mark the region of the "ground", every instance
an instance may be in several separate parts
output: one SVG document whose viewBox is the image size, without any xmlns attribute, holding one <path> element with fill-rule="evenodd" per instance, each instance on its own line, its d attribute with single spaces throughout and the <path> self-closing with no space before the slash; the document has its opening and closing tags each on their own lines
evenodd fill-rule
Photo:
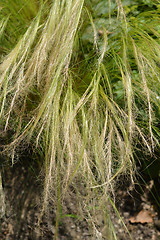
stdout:
<svg viewBox="0 0 160 240">
<path fill-rule="evenodd" d="M 2 172 L 4 195 L 5 193 L 6 213 L 0 221 L 0 240 L 49 240 L 54 238 L 55 230 L 55 220 L 53 216 L 55 215 L 54 211 L 49 213 L 49 219 L 42 215 L 42 222 L 39 229 L 38 225 L 39 207 L 41 187 L 40 182 L 36 175 L 32 174 L 29 170 L 19 163 L 17 163 L 12 168 L 4 167 Z M 116 192 L 116 206 L 132 238 L 138 240 L 156 240 L 160 239 L 160 222 L 156 205 L 149 191 L 153 188 L 154 182 L 153 180 L 148 182 L 148 185 L 141 186 L 143 190 L 142 193 L 140 186 L 136 187 L 129 185 L 120 183 Z M 60 222 L 59 240 L 72 240 L 76 239 L 87 240 L 99 240 L 103 239 L 100 233 L 92 237 L 85 220 L 80 221 L 73 217 L 66 217 Z M 119 240 L 129 240 L 130 238 L 125 228 L 120 224 L 121 220 L 113 210 L 111 216 Z M 76 212 L 74 201 L 74 198 L 66 200 L 66 208 L 69 209 L 72 213 Z"/>
</svg>

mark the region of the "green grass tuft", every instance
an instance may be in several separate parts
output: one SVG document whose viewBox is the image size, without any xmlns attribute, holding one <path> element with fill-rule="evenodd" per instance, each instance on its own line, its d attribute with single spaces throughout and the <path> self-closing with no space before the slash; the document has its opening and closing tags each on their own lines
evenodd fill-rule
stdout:
<svg viewBox="0 0 160 240">
<path fill-rule="evenodd" d="M 158 7 L 153 11 L 137 13 L 133 16 L 126 12 L 121 1 L 117 1 L 118 5 L 110 0 L 99 16 L 94 16 L 94 3 L 82 0 L 44 1 L 16 1 L 10 0 L 0 2 L 0 40 L 1 44 L 0 53 L 1 62 L 0 67 L 0 114 L 4 132 L 8 129 L 14 129 L 13 142 L 6 146 L 12 150 L 12 159 L 14 164 L 14 155 L 17 147 L 23 145 L 23 141 L 28 141 L 39 149 L 44 157 L 42 165 L 44 174 L 43 211 L 52 206 L 48 203 L 53 202 L 57 208 L 56 231 L 57 237 L 61 207 L 67 193 L 72 188 L 76 192 L 83 211 L 83 216 L 91 218 L 93 229 L 98 229 L 94 220 L 96 213 L 94 206 L 98 205 L 98 209 L 102 211 L 107 219 L 108 206 L 111 198 L 106 196 L 112 195 L 116 181 L 122 174 L 127 174 L 133 181 L 135 172 L 134 150 L 139 143 L 151 153 L 159 140 L 156 114 L 160 108 L 160 68 L 159 64 L 160 52 L 159 38 L 160 32 L 156 25 L 160 20 Z M 72 214 L 67 216 L 76 217 Z"/>
</svg>

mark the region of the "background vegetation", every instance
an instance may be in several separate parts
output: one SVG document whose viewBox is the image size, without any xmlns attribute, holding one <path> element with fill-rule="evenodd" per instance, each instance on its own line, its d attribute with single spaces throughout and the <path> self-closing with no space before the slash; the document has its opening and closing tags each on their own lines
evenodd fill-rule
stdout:
<svg viewBox="0 0 160 240">
<path fill-rule="evenodd" d="M 78 210 L 76 215 L 83 215 L 93 228 L 97 230 L 96 211 L 102 211 L 105 220 L 105 224 L 109 226 L 104 237 L 108 237 L 109 229 L 114 230 L 108 215 L 109 204 L 113 205 L 112 198 L 116 184 L 122 174 L 134 181 L 136 169 L 136 159 L 142 163 L 142 158 L 137 156 L 151 156 L 155 150 L 158 151 L 160 134 L 159 125 L 160 101 L 160 62 L 160 25 L 160 6 L 159 1 L 125 1 L 69 0 L 57 1 L 1 0 L 0 7 L 0 98 L 1 133 L 3 141 L 2 147 L 3 153 L 7 153 L 12 164 L 18 160 L 18 155 L 27 149 L 32 148 L 33 160 L 37 162 L 42 174 L 44 189 L 42 207 L 42 214 L 54 205 L 57 211 L 56 218 L 56 227 L 57 231 L 63 204 L 67 195 L 76 194 Z M 156 174 L 159 176 L 159 167 Z M 149 161 L 144 164 L 150 165 Z"/>
</svg>

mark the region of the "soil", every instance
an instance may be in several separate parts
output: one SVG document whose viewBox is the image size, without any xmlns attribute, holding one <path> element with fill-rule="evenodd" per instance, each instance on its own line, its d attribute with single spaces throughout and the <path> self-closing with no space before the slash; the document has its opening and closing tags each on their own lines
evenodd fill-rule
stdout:
<svg viewBox="0 0 160 240">
<path fill-rule="evenodd" d="M 47 240 L 54 239 L 55 231 L 55 212 L 53 211 L 49 213 L 48 218 L 46 216 L 42 216 L 42 220 L 40 226 L 38 226 L 38 219 L 40 214 L 39 209 L 39 204 L 41 201 L 40 197 L 42 189 L 36 173 L 33 174 L 32 170 L 29 170 L 19 163 L 17 163 L 12 168 L 8 167 L 3 167 L 2 175 L 3 183 L 3 192 L 4 190 L 6 209 L 5 214 L 0 221 L 0 240 Z M 111 218 L 115 229 L 117 233 L 117 239 L 122 240 L 128 240 L 132 238 L 138 240 L 156 240 L 160 239 L 160 223 L 157 205 L 155 203 L 153 198 L 150 193 L 154 185 L 153 179 L 152 181 L 148 181 L 148 185 L 138 185 L 134 187 L 131 185 L 123 184 L 117 188 L 115 199 L 117 208 L 120 214 L 121 218 L 117 217 L 116 211 L 112 211 Z M 71 210 L 69 211 L 73 214 L 61 220 L 58 240 L 72 240 L 76 239 L 87 240 L 101 240 L 103 239 L 100 233 L 94 236 L 92 236 L 88 228 L 87 222 L 84 220 L 79 221 L 76 217 L 72 217 L 76 211 L 73 197 L 66 202 L 66 208 Z M 127 228 L 123 227 L 121 223 L 123 221 Z M 131 232 L 129 237 L 127 231 Z"/>
</svg>

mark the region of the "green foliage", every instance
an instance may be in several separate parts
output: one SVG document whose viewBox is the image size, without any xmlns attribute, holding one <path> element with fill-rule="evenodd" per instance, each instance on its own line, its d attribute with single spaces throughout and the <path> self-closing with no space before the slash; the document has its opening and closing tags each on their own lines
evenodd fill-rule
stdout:
<svg viewBox="0 0 160 240">
<path fill-rule="evenodd" d="M 8 23 L 2 38 L 0 44 L 3 48 L 2 47 L 1 51 L 10 51 L 17 42 L 26 31 L 29 26 L 31 22 L 35 17 L 37 15 L 39 6 L 38 5 L 37 1 L 32 1 L 32 4 L 31 2 L 27 0 L 23 1 L 17 0 L 16 1 L 8 0 L 9 1 L 2 0 L 0 4 L 1 11 L 0 12 L 0 18 L 5 20 L 6 18 L 8 22 Z"/>
</svg>

